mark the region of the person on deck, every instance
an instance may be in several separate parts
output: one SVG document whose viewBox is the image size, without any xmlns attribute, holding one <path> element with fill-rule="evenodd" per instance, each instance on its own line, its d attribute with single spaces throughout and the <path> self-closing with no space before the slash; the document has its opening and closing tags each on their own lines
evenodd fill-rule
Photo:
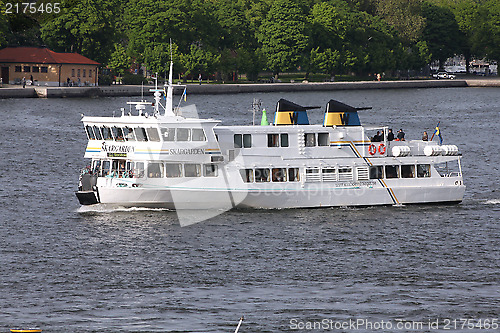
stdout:
<svg viewBox="0 0 500 333">
<path fill-rule="evenodd" d="M 424 141 L 428 141 L 428 134 L 425 130 L 422 137 L 423 142 Z"/>
<path fill-rule="evenodd" d="M 387 140 L 389 141 L 393 141 L 394 139 L 394 134 L 392 130 L 392 129 L 387 130 L 389 131 L 387 136 Z"/>
<path fill-rule="evenodd" d="M 405 141 L 405 134 L 401 128 L 398 132 L 397 137 L 399 140 L 400 141 Z"/>
</svg>

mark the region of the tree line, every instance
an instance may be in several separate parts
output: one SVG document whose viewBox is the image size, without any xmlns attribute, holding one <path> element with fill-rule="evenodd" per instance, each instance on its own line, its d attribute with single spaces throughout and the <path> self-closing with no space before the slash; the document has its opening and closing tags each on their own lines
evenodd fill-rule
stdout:
<svg viewBox="0 0 500 333">
<path fill-rule="evenodd" d="M 249 80 L 256 80 L 260 71 L 270 71 L 276 76 L 283 72 L 299 70 L 306 73 L 326 73 L 332 76 L 347 73 L 361 74 L 417 70 L 434 60 L 443 64 L 447 58 L 457 54 L 465 56 L 467 62 L 474 57 L 500 60 L 500 2 L 496 0 L 169 0 L 62 0 L 60 13 L 5 13 L 5 1 L 0 0 L 0 47 L 19 45 L 26 46 L 45 45 L 57 52 L 77 52 L 94 60 L 118 73 L 125 73 L 134 64 L 144 64 L 154 72 L 166 73 L 172 55 L 176 73 L 185 76 L 214 75 L 223 80 L 230 80 L 238 73 L 244 73 Z"/>
</svg>

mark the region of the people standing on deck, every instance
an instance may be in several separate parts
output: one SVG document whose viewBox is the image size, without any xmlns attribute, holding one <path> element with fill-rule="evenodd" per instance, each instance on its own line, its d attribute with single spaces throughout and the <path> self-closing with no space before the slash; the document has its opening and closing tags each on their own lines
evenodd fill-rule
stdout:
<svg viewBox="0 0 500 333">
<path fill-rule="evenodd" d="M 405 141 L 405 134 L 401 128 L 398 132 L 397 137 L 398 140 L 401 141 Z"/>
<path fill-rule="evenodd" d="M 428 141 L 428 134 L 425 130 L 422 137 L 423 142 L 424 141 Z"/>
<path fill-rule="evenodd" d="M 392 130 L 392 129 L 387 130 L 389 131 L 387 136 L 387 140 L 389 141 L 393 141 L 394 139 L 394 134 Z"/>
<path fill-rule="evenodd" d="M 376 135 L 372 138 L 373 143 L 374 142 L 378 142 L 382 141 L 381 138 L 380 131 L 377 131 Z"/>
</svg>

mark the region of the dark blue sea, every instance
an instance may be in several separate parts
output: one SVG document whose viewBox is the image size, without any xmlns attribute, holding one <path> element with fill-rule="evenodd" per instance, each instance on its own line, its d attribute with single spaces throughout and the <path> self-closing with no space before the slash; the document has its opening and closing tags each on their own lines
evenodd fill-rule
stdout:
<svg viewBox="0 0 500 333">
<path fill-rule="evenodd" d="M 425 205 L 354 208 L 230 211 L 198 224 L 181 228 L 175 212 L 163 210 L 81 208 L 74 194 L 78 183 L 79 170 L 86 165 L 83 155 L 87 143 L 80 115 L 118 115 L 129 98 L 61 99 L 0 99 L 0 148 L 0 333 L 15 328 L 39 328 L 46 332 L 234 332 L 241 316 L 245 317 L 239 332 L 497 332 L 500 319 L 500 202 L 499 142 L 500 88 L 448 88 L 442 89 L 381 90 L 293 93 L 272 93 L 204 96 L 187 94 L 187 103 L 203 117 L 219 118 L 223 124 L 252 124 L 252 98 L 260 98 L 271 117 L 277 100 L 283 97 L 299 104 L 324 106 L 332 98 L 354 106 L 374 108 L 359 113 L 364 125 L 385 125 L 404 130 L 408 139 L 419 139 L 424 129 L 431 133 L 439 121 L 445 144 L 457 144 L 463 156 L 462 165 L 467 190 L 463 203 L 458 205 Z M 323 115 L 321 109 L 309 113 L 311 123 L 321 123 Z"/>
</svg>

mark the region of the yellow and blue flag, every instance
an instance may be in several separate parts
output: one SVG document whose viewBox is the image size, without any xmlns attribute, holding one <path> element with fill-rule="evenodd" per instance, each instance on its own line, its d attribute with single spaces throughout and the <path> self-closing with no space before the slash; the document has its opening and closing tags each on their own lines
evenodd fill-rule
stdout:
<svg viewBox="0 0 500 333">
<path fill-rule="evenodd" d="M 439 127 L 440 122 L 438 122 L 437 127 L 436 125 L 435 131 L 433 135 L 433 136 L 436 135 L 438 136 L 440 141 L 440 145 L 442 144 L 443 140 Z"/>
</svg>

